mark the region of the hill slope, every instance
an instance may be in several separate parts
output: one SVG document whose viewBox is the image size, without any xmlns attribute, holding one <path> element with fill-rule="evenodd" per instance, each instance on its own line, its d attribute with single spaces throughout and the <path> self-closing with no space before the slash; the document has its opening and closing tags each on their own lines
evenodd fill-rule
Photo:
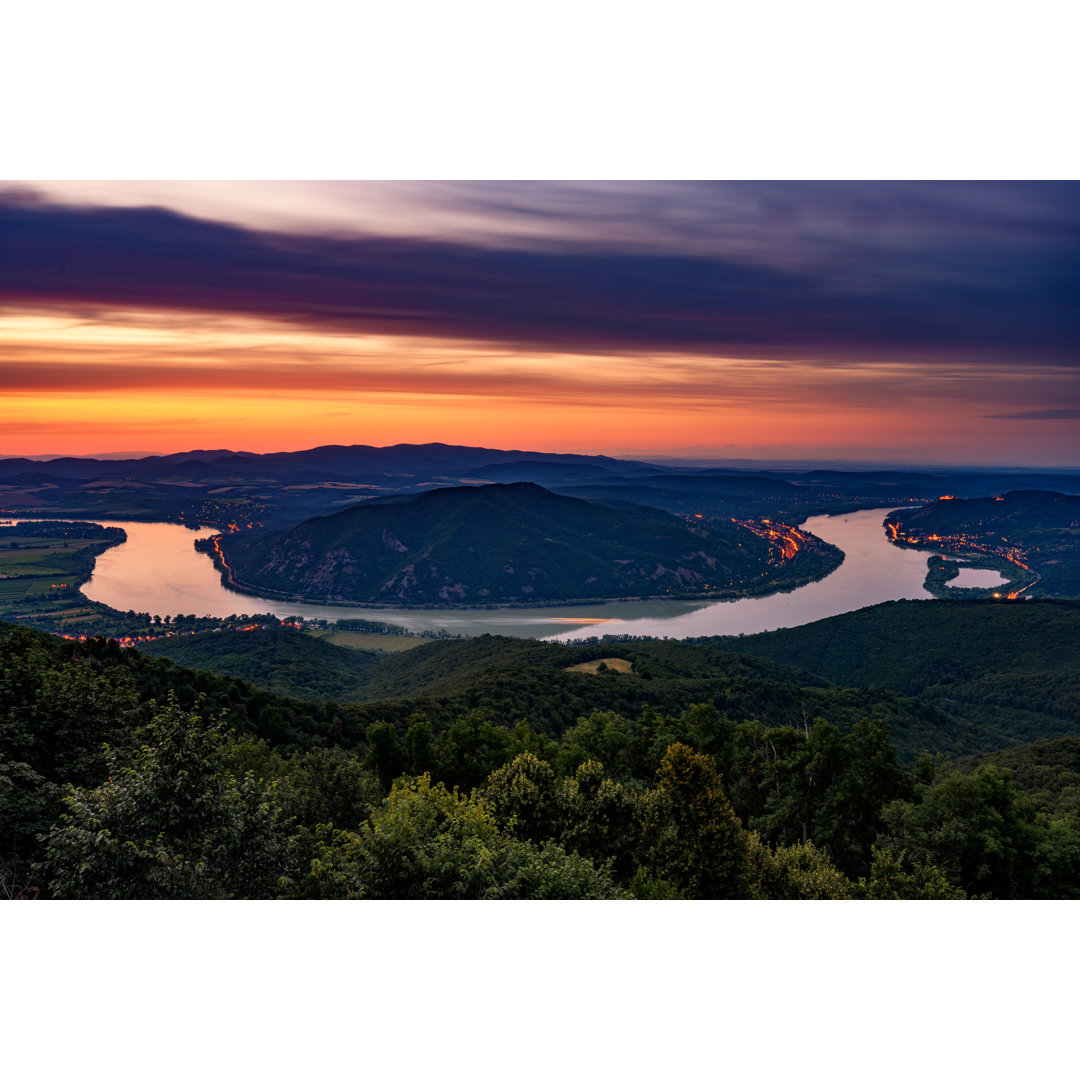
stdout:
<svg viewBox="0 0 1080 1080">
<path fill-rule="evenodd" d="M 372 651 L 343 648 L 284 627 L 243 632 L 208 632 L 185 637 L 170 637 L 140 644 L 142 651 L 153 656 L 164 656 L 185 667 L 243 679 L 260 688 L 275 694 L 308 699 L 344 698 L 355 694 L 369 672 L 379 666 L 379 657 Z"/>
<path fill-rule="evenodd" d="M 675 716 L 694 704 L 710 702 L 733 722 L 759 721 L 768 726 L 791 725 L 799 730 L 819 716 L 850 732 L 861 717 L 876 717 L 888 723 L 903 759 L 925 750 L 955 754 L 992 750 L 1005 744 L 1004 739 L 930 705 L 881 688 L 834 688 L 813 675 L 763 659 L 729 654 L 680 642 L 641 642 L 578 646 L 492 636 L 430 642 L 393 656 L 355 656 L 311 640 L 299 632 L 284 629 L 274 633 L 212 634 L 157 643 L 142 650 L 223 675 L 241 675 L 261 690 L 323 700 L 338 695 L 337 711 L 349 732 L 362 730 L 377 718 L 404 727 L 415 712 L 427 714 L 437 732 L 472 710 L 481 709 L 494 722 L 511 726 L 525 718 L 535 731 L 557 737 L 594 709 L 611 710 L 628 717 L 639 717 L 646 706 Z M 627 671 L 590 674 L 575 669 L 584 661 L 625 660 Z"/>
<path fill-rule="evenodd" d="M 235 663 L 227 654 L 215 659 L 213 651 L 233 644 L 222 639 L 251 640 L 252 654 L 245 659 L 247 673 L 262 689 L 233 677 L 178 666 L 167 659 L 101 639 L 80 643 L 61 640 L 0 622 L 0 667 L 4 667 L 6 647 L 29 641 L 55 664 L 76 660 L 79 666 L 129 677 L 141 700 L 162 702 L 173 693 L 180 705 L 208 716 L 225 709 L 232 727 L 282 747 L 361 744 L 371 723 L 392 723 L 402 736 L 417 714 L 424 713 L 438 734 L 479 709 L 495 725 L 511 728 L 526 719 L 534 732 L 557 738 L 595 710 L 611 710 L 625 717 L 639 719 L 647 708 L 676 717 L 691 706 L 709 702 L 733 723 L 752 722 L 768 727 L 791 727 L 800 734 L 819 716 L 849 733 L 862 718 L 878 718 L 888 725 L 902 760 L 925 751 L 958 755 L 992 751 L 1006 744 L 1004 737 L 928 704 L 881 688 L 832 688 L 814 676 L 750 656 L 738 656 L 680 642 L 644 642 L 575 646 L 487 636 L 456 641 L 434 641 L 399 655 L 366 659 L 343 676 L 355 686 L 350 701 L 326 701 L 334 675 L 327 682 L 323 651 L 308 649 L 300 631 L 281 630 L 281 639 L 259 634 L 205 634 L 200 666 L 223 669 Z M 296 700 L 268 692 L 282 657 L 288 657 L 290 689 L 302 688 L 320 700 Z M 617 658 L 627 661 L 625 673 L 612 666 L 597 675 L 579 670 L 582 662 Z"/>
<path fill-rule="evenodd" d="M 646 706 L 675 715 L 693 704 L 711 702 L 734 723 L 757 720 L 770 726 L 789 725 L 799 729 L 819 716 L 850 732 L 859 718 L 879 718 L 888 725 L 902 758 L 909 759 L 924 751 L 960 754 L 996 749 L 1007 742 L 960 717 L 886 689 L 833 687 L 807 672 L 751 656 L 736 656 L 682 642 L 652 641 L 575 646 L 486 636 L 461 640 L 434 642 L 388 658 L 373 670 L 356 696 L 370 708 L 386 708 L 388 698 L 404 701 L 397 711 L 402 718 L 415 710 L 426 712 L 438 727 L 465 711 L 480 708 L 503 724 L 527 719 L 535 730 L 557 736 L 594 709 L 609 709 L 626 716 L 638 716 Z M 629 660 L 630 672 L 591 674 L 573 669 L 586 660 Z"/>
<path fill-rule="evenodd" d="M 376 499 L 333 515 L 309 520 L 290 530 L 267 534 L 235 534 L 222 537 L 220 548 L 235 586 L 305 599 L 369 603 L 422 604 L 560 601 L 743 592 L 777 573 L 768 563 L 774 550 L 768 541 L 733 523 L 714 528 L 692 527 L 664 512 L 642 507 L 606 507 L 553 493 L 531 483 L 436 489 L 419 495 Z M 839 560 L 838 552 L 804 552 L 808 579 L 822 574 Z"/>
<path fill-rule="evenodd" d="M 919 698 L 953 714 L 976 722 L 1013 744 L 1060 735 L 1080 734 L 1080 601 L 1050 600 L 1000 602 L 988 601 L 937 600 L 888 602 L 799 627 L 714 641 L 714 647 L 798 666 L 842 685 L 879 686 Z"/>
</svg>

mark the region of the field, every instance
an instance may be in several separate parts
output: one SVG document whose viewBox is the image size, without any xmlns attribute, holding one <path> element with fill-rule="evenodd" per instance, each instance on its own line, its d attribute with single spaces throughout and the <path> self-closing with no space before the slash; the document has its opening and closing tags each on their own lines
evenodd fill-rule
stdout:
<svg viewBox="0 0 1080 1080">
<path fill-rule="evenodd" d="M 307 632 L 315 637 L 334 645 L 350 648 L 376 651 L 385 653 L 406 651 L 428 642 L 429 638 L 399 634 L 394 635 L 351 631 L 325 630 L 311 630 Z"/>
<path fill-rule="evenodd" d="M 96 618 L 96 609 L 79 593 L 79 588 L 91 575 L 95 556 L 124 539 L 123 530 L 84 523 L 60 522 L 27 522 L 0 527 L 0 616 L 14 618 L 20 615 L 44 615 L 61 620 L 77 632 L 79 622 Z"/>
<path fill-rule="evenodd" d="M 626 674 L 631 673 L 633 666 L 631 660 L 615 657 L 608 657 L 601 659 L 593 660 L 572 666 L 565 669 L 565 671 L 598 674 L 603 670 Z"/>
<path fill-rule="evenodd" d="M 96 549 L 100 542 L 89 538 L 82 540 L 60 540 L 54 537 L 40 536 L 30 536 L 7 542 L 0 550 L 0 574 L 5 578 L 47 575 L 57 577 L 68 577 L 77 574 L 80 553 L 89 548 Z"/>
</svg>

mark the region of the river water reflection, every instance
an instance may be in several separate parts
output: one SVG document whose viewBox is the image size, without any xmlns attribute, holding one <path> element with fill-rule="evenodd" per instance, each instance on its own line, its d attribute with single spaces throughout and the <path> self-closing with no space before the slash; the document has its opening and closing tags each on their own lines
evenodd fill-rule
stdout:
<svg viewBox="0 0 1080 1080">
<path fill-rule="evenodd" d="M 93 575 L 83 591 L 88 597 L 122 611 L 223 616 L 257 612 L 333 619 L 364 618 L 395 623 L 411 630 L 442 630 L 469 635 L 488 633 L 567 640 L 606 633 L 672 637 L 748 633 L 799 625 L 887 600 L 930 598 L 923 587 L 928 554 L 887 544 L 881 524 L 889 510 L 878 509 L 835 516 L 811 517 L 802 527 L 845 551 L 843 565 L 824 579 L 788 593 L 734 601 L 639 601 L 569 607 L 483 610 L 394 609 L 335 606 L 275 601 L 239 593 L 224 587 L 209 557 L 194 551 L 193 540 L 213 534 L 211 529 L 194 530 L 175 524 L 101 520 L 100 524 L 121 526 L 128 533 L 128 541 L 98 557 Z"/>
</svg>

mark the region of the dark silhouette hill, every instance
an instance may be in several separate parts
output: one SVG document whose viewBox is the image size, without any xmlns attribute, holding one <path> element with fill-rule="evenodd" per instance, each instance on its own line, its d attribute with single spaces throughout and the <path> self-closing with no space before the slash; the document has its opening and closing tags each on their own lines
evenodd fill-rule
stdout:
<svg viewBox="0 0 1080 1080">
<path fill-rule="evenodd" d="M 1071 472 L 1005 473 L 971 469 L 924 472 L 732 468 L 615 459 L 601 455 L 563 454 L 427 443 L 379 447 L 328 445 L 297 451 L 269 453 L 207 449 L 138 458 L 0 458 L 0 509 L 32 508 L 39 513 L 198 523 L 217 527 L 239 523 L 279 529 L 346 508 L 372 496 L 419 493 L 437 486 L 532 482 L 557 493 L 597 502 L 638 504 L 674 513 L 722 520 L 764 518 L 794 526 L 812 514 L 842 512 L 860 506 L 894 506 L 930 500 L 948 494 L 967 497 L 993 495 L 1018 488 L 1080 493 L 1080 475 Z"/>
</svg>

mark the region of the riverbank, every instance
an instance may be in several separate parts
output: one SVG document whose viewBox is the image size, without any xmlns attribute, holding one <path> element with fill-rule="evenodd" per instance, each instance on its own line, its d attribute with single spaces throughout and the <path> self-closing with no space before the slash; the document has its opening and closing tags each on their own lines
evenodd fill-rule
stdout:
<svg viewBox="0 0 1080 1080">
<path fill-rule="evenodd" d="M 840 566 L 826 577 L 789 592 L 722 602 L 715 599 L 642 601 L 524 609 L 455 610 L 349 607 L 267 600 L 257 603 L 225 586 L 210 559 L 194 550 L 191 531 L 166 523 L 100 522 L 126 528 L 129 542 L 106 552 L 97 561 L 92 579 L 84 590 L 88 599 L 118 612 L 145 613 L 162 617 L 195 612 L 201 618 L 225 618 L 249 610 L 268 612 L 283 620 L 296 616 L 333 622 L 344 619 L 391 623 L 410 633 L 433 632 L 469 636 L 491 634 L 569 640 L 582 635 L 612 633 L 675 638 L 744 633 L 797 625 L 891 599 L 930 599 L 924 585 L 927 570 L 925 553 L 895 549 L 886 543 L 882 527 L 887 507 L 845 515 L 812 517 L 803 522 L 803 530 L 845 552 Z M 207 528 L 202 537 L 215 535 Z"/>
</svg>

